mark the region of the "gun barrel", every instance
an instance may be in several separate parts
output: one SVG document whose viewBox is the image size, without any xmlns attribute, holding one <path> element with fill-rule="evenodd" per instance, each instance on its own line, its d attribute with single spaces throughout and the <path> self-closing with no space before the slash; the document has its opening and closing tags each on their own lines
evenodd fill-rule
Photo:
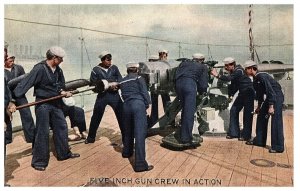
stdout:
<svg viewBox="0 0 300 191">
<path fill-rule="evenodd" d="M 294 70 L 294 65 L 292 64 L 259 64 L 258 67 L 259 71 L 274 73 L 282 73 L 292 71 Z"/>
</svg>

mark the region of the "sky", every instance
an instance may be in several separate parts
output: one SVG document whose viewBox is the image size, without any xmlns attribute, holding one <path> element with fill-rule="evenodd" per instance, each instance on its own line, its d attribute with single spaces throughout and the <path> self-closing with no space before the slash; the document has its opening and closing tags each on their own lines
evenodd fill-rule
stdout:
<svg viewBox="0 0 300 191">
<path fill-rule="evenodd" d="M 55 44 L 64 47 L 70 55 L 65 62 L 80 63 L 80 42 L 77 37 L 83 37 L 86 49 L 83 57 L 93 64 L 98 61 L 97 57 L 102 50 L 112 50 L 116 63 L 140 60 L 145 60 L 152 54 L 157 54 L 158 49 L 169 49 L 169 58 L 189 57 L 196 52 L 200 52 L 217 60 L 221 60 L 225 57 L 231 56 L 242 62 L 249 59 L 249 24 L 249 4 L 121 4 L 49 4 L 37 5 L 29 4 L 16 5 L 5 4 L 4 9 L 4 38 L 11 44 L 34 46 L 34 50 L 38 49 L 43 56 L 46 49 Z M 293 4 L 253 4 L 252 28 L 254 40 L 254 44 L 262 47 L 256 47 L 261 60 L 281 60 L 288 63 L 293 62 L 294 24 L 294 10 Z M 46 26 L 24 23 L 18 21 L 26 21 L 73 27 L 78 29 L 69 29 L 61 27 Z M 109 32 L 141 37 L 142 38 L 128 37 L 99 33 L 99 31 Z M 175 42 L 175 43 L 152 40 L 152 38 Z M 264 46 L 262 45 L 282 45 L 280 46 Z M 146 43 L 145 37 L 149 38 Z M 79 28 L 83 28 L 82 32 Z"/>
</svg>

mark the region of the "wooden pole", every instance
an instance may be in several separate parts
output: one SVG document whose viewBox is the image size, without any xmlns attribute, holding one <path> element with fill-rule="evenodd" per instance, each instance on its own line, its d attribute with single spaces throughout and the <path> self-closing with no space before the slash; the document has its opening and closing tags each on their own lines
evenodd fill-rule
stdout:
<svg viewBox="0 0 300 191">
<path fill-rule="evenodd" d="M 29 103 L 16 107 L 16 110 L 18 110 L 28 107 L 35 105 L 44 103 L 55 100 L 65 97 L 67 95 L 60 95 L 56 96 L 42 100 L 34 102 Z M 91 87 L 85 90 L 80 91 L 78 90 L 71 91 L 72 94 L 74 95 L 80 93 L 81 93 L 92 90 L 96 87 Z"/>
</svg>

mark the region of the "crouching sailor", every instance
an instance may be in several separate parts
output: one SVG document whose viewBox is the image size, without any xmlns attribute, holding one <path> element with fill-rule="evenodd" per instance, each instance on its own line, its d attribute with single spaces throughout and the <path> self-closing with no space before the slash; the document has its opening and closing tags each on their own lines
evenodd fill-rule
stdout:
<svg viewBox="0 0 300 191">
<path fill-rule="evenodd" d="M 128 75 L 121 80 L 120 84 L 121 94 L 124 102 L 123 107 L 124 133 L 124 140 L 123 142 L 124 146 L 122 154 L 123 158 L 128 158 L 132 156 L 135 147 L 135 157 L 134 170 L 137 172 L 148 171 L 153 169 L 153 166 L 148 164 L 146 160 L 145 146 L 145 142 L 147 131 L 147 115 L 146 110 L 150 111 L 149 107 L 151 103 L 150 97 L 148 93 L 145 81 L 141 76 L 138 76 L 138 71 L 139 63 L 127 63 L 127 71 Z"/>
<path fill-rule="evenodd" d="M 178 96 L 182 106 L 181 121 L 180 136 L 180 140 L 182 144 L 186 144 L 193 145 L 193 137 L 192 133 L 194 122 L 194 115 L 196 111 L 196 101 L 197 91 L 199 95 L 207 92 L 208 82 L 208 71 L 207 67 L 203 64 L 201 64 L 204 58 L 203 54 L 197 53 L 193 55 L 193 60 L 186 60 L 181 63 L 177 68 L 175 77 L 176 79 L 176 93 Z"/>
<path fill-rule="evenodd" d="M 53 130 L 53 138 L 58 161 L 59 160 L 66 160 L 66 159 L 79 157 L 80 155 L 76 153 L 71 153 L 68 143 L 68 133 L 67 124 L 62 109 L 62 98 L 45 103 L 39 104 L 35 106 L 36 122 L 35 143 L 33 148 L 32 167 L 37 170 L 44 171 L 48 165 L 49 161 L 49 129 L 50 123 Z M 59 47 L 51 47 L 46 53 L 46 60 L 42 61 L 34 66 L 27 77 L 22 81 L 18 85 L 14 91 L 16 97 L 22 97 L 32 87 L 34 87 L 34 96 L 36 96 L 36 101 L 42 100 L 63 94 L 67 97 L 73 96 L 70 92 L 63 91 L 65 84 L 65 80 L 62 69 L 58 65 L 63 62 L 63 58 L 65 55 L 65 51 Z"/>
</svg>

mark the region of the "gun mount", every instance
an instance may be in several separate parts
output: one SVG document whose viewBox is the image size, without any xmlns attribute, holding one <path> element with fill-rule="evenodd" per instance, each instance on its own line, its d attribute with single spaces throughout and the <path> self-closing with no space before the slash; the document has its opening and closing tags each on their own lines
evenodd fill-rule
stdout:
<svg viewBox="0 0 300 191">
<path fill-rule="evenodd" d="M 185 58 L 175 60 L 171 60 L 167 62 L 162 61 L 150 62 L 140 62 L 140 75 L 144 77 L 151 92 L 160 93 L 169 93 L 175 97 L 166 110 L 165 114 L 151 127 L 148 130 L 148 134 L 162 134 L 167 133 L 169 134 L 162 139 L 163 143 L 169 146 L 177 148 L 183 148 L 189 145 L 179 144 L 179 134 L 178 128 L 180 128 L 180 122 L 170 127 L 171 124 L 181 110 L 181 106 L 175 92 L 175 80 L 174 78 L 176 70 L 179 65 Z M 229 111 L 228 92 L 227 83 L 216 78 L 212 78 L 210 75 L 208 93 L 206 96 L 202 96 L 197 97 L 197 110 L 195 114 L 194 128 L 193 133 L 194 134 L 193 145 L 198 146 L 203 140 L 201 136 L 204 134 L 211 135 L 221 135 L 226 134 L 229 121 Z M 285 74 L 288 72 L 293 70 L 293 65 L 287 64 L 258 64 L 259 71 L 268 72 L 271 74 Z M 209 72 L 212 68 L 216 68 L 219 74 L 223 74 L 225 72 L 222 65 L 218 65 L 218 62 L 214 61 L 209 61 L 204 63 L 208 66 Z"/>
<path fill-rule="evenodd" d="M 163 61 L 149 62 L 140 62 L 140 68 L 139 66 L 140 75 L 144 77 L 150 91 L 157 93 L 169 93 L 175 96 L 175 98 L 169 105 L 166 110 L 164 115 L 154 125 L 148 129 L 148 134 L 161 134 L 170 133 L 162 139 L 163 143 L 174 148 L 184 148 L 191 145 L 182 144 L 178 141 L 180 136 L 178 130 L 180 126 L 180 122 L 172 125 L 172 123 L 182 108 L 179 100 L 176 96 L 175 89 L 175 72 L 181 62 L 187 58 L 182 58 L 177 60 L 171 60 L 167 62 Z M 207 95 L 199 96 L 197 98 L 197 110 L 195 114 L 195 118 L 193 134 L 193 146 L 199 146 L 202 141 L 201 135 L 208 131 L 214 131 L 217 133 L 215 129 L 214 130 L 210 129 L 208 120 L 215 119 L 215 110 L 225 110 L 229 104 L 227 100 L 227 84 L 223 83 L 218 83 L 215 78 L 214 79 L 209 80 L 209 89 Z M 218 63 L 215 61 L 210 61 L 205 63 L 209 69 L 213 68 Z M 223 134 L 226 131 L 222 131 Z"/>
</svg>

